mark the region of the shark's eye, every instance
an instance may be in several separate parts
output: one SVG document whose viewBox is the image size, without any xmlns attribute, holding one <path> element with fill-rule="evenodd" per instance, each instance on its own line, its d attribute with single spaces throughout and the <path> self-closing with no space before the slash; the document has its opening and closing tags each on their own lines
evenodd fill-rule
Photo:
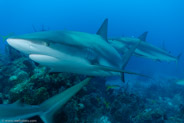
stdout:
<svg viewBox="0 0 184 123">
<path fill-rule="evenodd" d="M 49 46 L 49 43 L 47 42 L 43 42 L 44 47 L 45 46 Z"/>
</svg>

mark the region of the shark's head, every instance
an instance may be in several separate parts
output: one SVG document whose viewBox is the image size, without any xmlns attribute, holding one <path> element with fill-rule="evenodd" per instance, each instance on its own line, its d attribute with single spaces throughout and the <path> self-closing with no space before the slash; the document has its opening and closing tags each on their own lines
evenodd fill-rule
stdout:
<svg viewBox="0 0 184 123">
<path fill-rule="evenodd" d="M 7 39 L 7 43 L 14 48 L 26 54 L 38 54 L 39 52 L 39 55 L 42 48 L 46 48 L 48 45 L 48 43 L 41 37 L 40 36 L 40 35 L 27 34 L 25 35 L 11 37 Z M 39 49 L 41 50 L 38 50 Z"/>
</svg>

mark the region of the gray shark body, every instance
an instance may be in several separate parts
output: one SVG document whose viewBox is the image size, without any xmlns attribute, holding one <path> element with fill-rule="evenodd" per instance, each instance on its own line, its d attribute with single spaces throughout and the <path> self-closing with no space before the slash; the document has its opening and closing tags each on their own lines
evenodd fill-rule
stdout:
<svg viewBox="0 0 184 123">
<path fill-rule="evenodd" d="M 105 39 L 107 39 L 107 19 L 106 19 L 96 34 L 91 34 L 83 32 L 67 31 L 49 31 L 39 32 L 17 36 L 12 37 L 7 40 L 8 44 L 20 51 L 29 55 L 29 58 L 36 62 L 51 68 L 51 72 L 65 72 L 81 74 L 93 76 L 103 76 L 122 75 L 119 73 L 126 73 L 126 71 L 122 70 L 121 69 L 123 59 L 116 49 L 108 43 Z M 128 73 L 133 74 L 137 74 L 135 73 L 127 72 Z"/>
<path fill-rule="evenodd" d="M 171 55 L 166 51 L 151 44 L 145 41 L 147 33 L 144 33 L 143 35 L 138 38 L 128 37 L 115 38 L 111 39 L 108 40 L 110 44 L 118 50 L 120 54 L 124 54 L 127 50 L 129 50 L 130 47 L 134 45 L 141 40 L 143 40 L 139 46 L 137 48 L 134 53 L 134 55 L 147 58 L 160 61 L 177 61 L 178 59 L 178 58 Z"/>
<path fill-rule="evenodd" d="M 121 57 L 117 51 L 104 40 L 101 36 L 94 34 L 90 34 L 81 32 L 65 31 L 45 31 L 43 32 L 38 32 L 10 38 L 7 40 L 10 45 L 16 49 L 29 55 L 29 58 L 36 62 L 49 67 L 49 69 L 50 67 L 52 72 L 68 72 L 81 74 L 92 75 L 99 76 L 97 75 L 102 75 L 107 76 L 113 74 L 112 72 L 106 71 L 103 70 L 96 66 L 97 65 L 101 65 L 114 67 L 119 68 L 121 65 L 120 60 L 122 62 Z"/>
<path fill-rule="evenodd" d="M 17 120 L 25 120 L 28 118 L 38 115 L 44 122 L 45 123 L 53 123 L 54 121 L 53 117 L 56 112 L 72 97 L 79 91 L 80 91 L 82 87 L 86 85 L 90 80 L 92 78 L 87 78 L 81 82 L 69 88 L 63 92 L 50 98 L 41 104 L 36 106 L 20 104 L 21 103 L 7 104 L 1 104 L 0 107 L 0 123 L 9 122 L 18 122 Z"/>
</svg>

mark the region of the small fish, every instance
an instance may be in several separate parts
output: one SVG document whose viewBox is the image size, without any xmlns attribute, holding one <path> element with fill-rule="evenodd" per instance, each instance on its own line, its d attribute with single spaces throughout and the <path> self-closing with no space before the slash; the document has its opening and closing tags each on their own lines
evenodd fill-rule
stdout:
<svg viewBox="0 0 184 123">
<path fill-rule="evenodd" d="M 120 87 L 119 85 L 109 85 L 106 87 L 106 91 L 109 91 L 111 89 L 121 88 Z"/>
<path fill-rule="evenodd" d="M 108 102 L 105 100 L 104 99 L 104 104 L 107 109 L 110 107 L 110 102 Z"/>
</svg>

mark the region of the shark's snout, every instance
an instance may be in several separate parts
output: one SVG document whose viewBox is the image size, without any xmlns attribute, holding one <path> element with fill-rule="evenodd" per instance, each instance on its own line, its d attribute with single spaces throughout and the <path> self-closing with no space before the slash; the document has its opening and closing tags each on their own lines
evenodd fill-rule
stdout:
<svg viewBox="0 0 184 123">
<path fill-rule="evenodd" d="M 30 46 L 30 42 L 26 40 L 22 39 L 8 38 L 7 41 L 8 44 L 12 47 L 18 50 L 27 54 L 28 53 L 29 53 Z"/>
<path fill-rule="evenodd" d="M 14 39 L 10 38 L 8 38 L 7 41 L 8 44 L 13 47 L 15 44 Z"/>
</svg>

